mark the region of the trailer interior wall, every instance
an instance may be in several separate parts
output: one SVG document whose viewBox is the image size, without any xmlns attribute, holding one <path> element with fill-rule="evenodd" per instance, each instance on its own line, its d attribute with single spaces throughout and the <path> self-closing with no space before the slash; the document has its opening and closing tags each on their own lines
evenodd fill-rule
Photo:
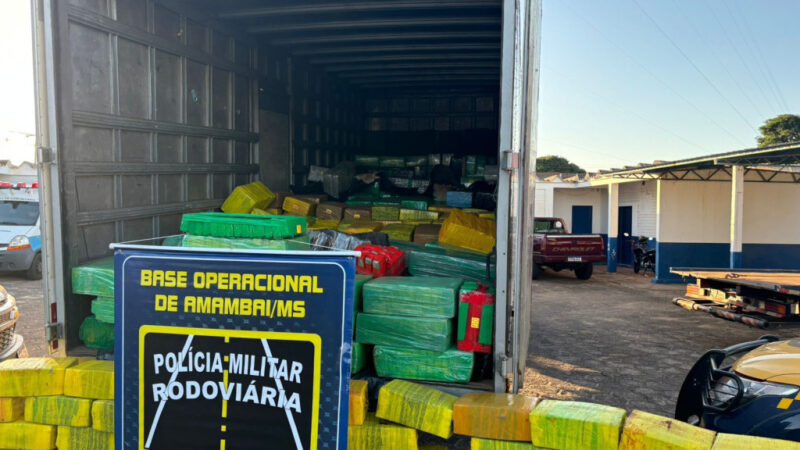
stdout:
<svg viewBox="0 0 800 450">
<path fill-rule="evenodd" d="M 70 273 L 73 266 L 108 254 L 108 243 L 176 234 L 182 213 L 217 208 L 236 185 L 260 178 L 275 191 L 305 187 L 309 165 L 331 166 L 360 152 L 411 154 L 437 152 L 494 154 L 499 161 L 520 161 L 501 170 L 498 215 L 498 304 L 497 335 L 507 345 L 498 344 L 495 388 L 505 389 L 506 375 L 521 375 L 527 347 L 527 300 L 519 302 L 520 292 L 528 293 L 530 266 L 521 256 L 531 244 L 532 186 L 538 70 L 540 3 L 505 0 L 436 0 L 309 2 L 242 0 L 84 0 L 34 1 L 39 111 L 39 143 L 47 143 L 42 172 L 57 188 L 43 193 L 51 245 L 48 251 L 47 298 L 59 306 L 53 322 L 65 322 L 67 348 L 78 346 L 77 331 L 90 303 L 70 295 Z"/>
</svg>

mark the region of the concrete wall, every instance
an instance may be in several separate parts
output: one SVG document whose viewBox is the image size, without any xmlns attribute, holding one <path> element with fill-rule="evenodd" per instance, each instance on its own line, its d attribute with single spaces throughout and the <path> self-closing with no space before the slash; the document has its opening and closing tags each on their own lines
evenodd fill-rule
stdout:
<svg viewBox="0 0 800 450">
<path fill-rule="evenodd" d="M 730 265 L 731 182 L 675 181 L 660 181 L 658 193 L 659 201 L 658 215 L 657 280 L 665 282 L 680 280 L 669 273 L 670 267 L 703 267 L 726 268 Z M 745 182 L 744 190 L 742 268 L 800 269 L 800 185 L 784 183 Z"/>
<path fill-rule="evenodd" d="M 572 231 L 572 206 L 592 206 L 592 233 L 597 234 L 607 234 L 607 188 L 593 188 L 555 188 L 553 198 L 553 216 L 562 218 L 566 223 L 568 230 Z"/>
<path fill-rule="evenodd" d="M 657 215 L 656 198 L 657 188 L 655 179 L 642 182 L 625 183 L 620 185 L 619 200 L 619 207 L 631 206 L 633 215 L 632 226 L 632 236 L 644 235 L 650 237 L 656 236 L 656 219 Z"/>
</svg>

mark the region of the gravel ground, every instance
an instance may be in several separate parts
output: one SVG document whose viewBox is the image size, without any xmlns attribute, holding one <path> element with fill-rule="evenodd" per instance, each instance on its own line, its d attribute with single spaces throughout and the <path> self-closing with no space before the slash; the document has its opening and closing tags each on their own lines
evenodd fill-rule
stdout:
<svg viewBox="0 0 800 450">
<path fill-rule="evenodd" d="M 648 277 L 633 274 L 630 269 L 621 268 L 618 274 L 607 274 L 604 266 L 597 266 L 592 280 L 578 281 L 571 272 L 546 272 L 540 280 L 534 281 L 531 314 L 532 325 L 524 393 L 545 398 L 580 400 L 618 406 L 629 410 L 639 409 L 671 417 L 684 376 L 701 354 L 711 348 L 722 348 L 741 342 L 755 339 L 767 332 L 713 317 L 707 314 L 685 310 L 672 304 L 671 299 L 685 291 L 684 285 L 661 285 L 651 283 Z M 800 331 L 794 330 L 768 332 L 785 336 L 799 336 Z"/>
<path fill-rule="evenodd" d="M 16 298 L 18 307 L 20 311 L 20 317 L 16 327 L 16 333 L 22 335 L 29 354 L 29 356 L 45 356 L 46 352 L 44 334 L 44 321 L 43 286 L 41 280 L 28 280 L 23 273 L 1 273 L 0 278 L 0 285 L 4 286 L 9 293 Z"/>
</svg>

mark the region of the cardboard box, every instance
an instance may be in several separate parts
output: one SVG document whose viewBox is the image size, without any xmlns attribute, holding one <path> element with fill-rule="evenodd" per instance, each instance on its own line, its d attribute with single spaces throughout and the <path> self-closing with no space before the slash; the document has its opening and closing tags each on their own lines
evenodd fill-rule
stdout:
<svg viewBox="0 0 800 450">
<path fill-rule="evenodd" d="M 414 232 L 413 243 L 423 245 L 429 242 L 436 242 L 438 238 L 441 227 L 441 225 L 437 224 L 426 224 L 417 226 Z"/>
<path fill-rule="evenodd" d="M 318 219 L 327 220 L 333 220 L 340 221 L 344 214 L 344 210 L 348 207 L 345 204 L 337 202 L 325 202 L 319 204 L 316 211 Z"/>
<path fill-rule="evenodd" d="M 283 209 L 286 215 L 303 216 L 312 216 L 315 212 L 316 205 L 312 200 L 296 196 L 290 196 L 285 198 L 283 205 Z"/>
</svg>

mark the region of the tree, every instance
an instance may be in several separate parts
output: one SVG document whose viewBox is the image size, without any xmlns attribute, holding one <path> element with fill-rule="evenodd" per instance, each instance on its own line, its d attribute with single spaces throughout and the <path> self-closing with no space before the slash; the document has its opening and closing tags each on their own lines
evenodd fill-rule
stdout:
<svg viewBox="0 0 800 450">
<path fill-rule="evenodd" d="M 783 114 L 766 121 L 764 125 L 760 127 L 761 136 L 757 137 L 758 146 L 762 147 L 777 144 L 800 141 L 800 116 L 789 114 Z"/>
<path fill-rule="evenodd" d="M 537 172 L 551 172 L 574 173 L 585 173 L 585 171 L 577 165 L 562 157 L 553 155 L 538 157 L 536 163 L 536 168 Z"/>
</svg>

